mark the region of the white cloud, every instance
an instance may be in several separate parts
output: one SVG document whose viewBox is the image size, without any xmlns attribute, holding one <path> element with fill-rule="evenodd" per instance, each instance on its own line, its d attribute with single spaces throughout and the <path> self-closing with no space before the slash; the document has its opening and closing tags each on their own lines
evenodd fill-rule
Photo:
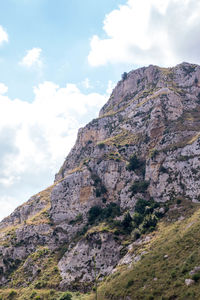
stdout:
<svg viewBox="0 0 200 300">
<path fill-rule="evenodd" d="M 108 84 L 106 92 L 107 94 L 111 94 L 115 86 L 115 82 L 114 84 L 110 79 L 108 82 Z"/>
<path fill-rule="evenodd" d="M 5 94 L 7 92 L 8 88 L 4 83 L 0 83 L 0 95 Z"/>
<path fill-rule="evenodd" d="M 23 58 L 20 63 L 20 64 L 25 66 L 29 68 L 34 66 L 37 67 L 41 67 L 42 65 L 41 55 L 42 49 L 40 48 L 34 48 L 32 49 L 27 51 L 27 53 Z"/>
<path fill-rule="evenodd" d="M 93 88 L 92 87 L 92 86 L 90 82 L 89 78 L 84 78 L 86 79 L 82 81 L 82 86 L 87 89 Z"/>
<path fill-rule="evenodd" d="M 44 188 L 53 182 L 54 175 L 59 169 L 69 151 L 74 144 L 79 127 L 90 121 L 92 117 L 97 116 L 99 110 L 105 102 L 108 96 L 95 93 L 84 94 L 73 84 L 68 84 L 64 87 L 60 87 L 54 83 L 47 81 L 33 88 L 35 96 L 32 104 L 18 99 L 11 100 L 8 96 L 0 95 L 0 142 L 1 146 L 0 151 L 0 200 L 1 208 L 9 197 L 7 208 L 0 212 L 0 218 L 10 213 L 10 209 L 28 199 L 28 197 Z M 4 85 L 1 86 L 4 93 L 6 89 Z"/>
<path fill-rule="evenodd" d="M 8 35 L 4 28 L 0 25 L 0 45 L 4 42 L 8 42 Z"/>
<path fill-rule="evenodd" d="M 6 216 L 11 213 L 13 212 L 13 211 L 16 207 L 15 199 L 13 197 L 9 197 L 5 196 L 6 197 L 1 197 L 0 201 L 1 201 L 0 219 L 0 220 L 5 216 Z"/>
<path fill-rule="evenodd" d="M 91 40 L 91 49 L 88 58 L 90 65 L 95 66 L 104 65 L 110 63 L 126 63 L 138 65 L 156 64 L 161 65 L 173 65 L 182 61 L 190 61 L 200 63 L 200 57 L 199 51 L 200 43 L 200 2 L 195 0 L 127 0 L 127 4 L 119 6 L 119 8 L 114 10 L 105 17 L 103 29 L 108 37 L 102 39 L 98 36 L 94 35 Z"/>
</svg>

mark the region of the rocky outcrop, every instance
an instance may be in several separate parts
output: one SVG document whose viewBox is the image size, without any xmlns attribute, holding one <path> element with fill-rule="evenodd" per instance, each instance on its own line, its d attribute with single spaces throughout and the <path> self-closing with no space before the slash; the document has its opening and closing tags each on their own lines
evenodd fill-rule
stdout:
<svg viewBox="0 0 200 300">
<path fill-rule="evenodd" d="M 58 254 L 61 250 L 62 256 L 58 255 L 58 266 L 62 279 L 60 286 L 64 288 L 72 286 L 75 281 L 79 289 L 86 290 L 94 279 L 94 270 L 91 259 L 96 256 L 96 265 L 100 278 L 111 273 L 126 252 L 122 246 L 123 232 L 119 231 L 117 236 L 115 225 L 119 227 L 119 220 L 123 220 L 128 211 L 132 215 L 137 199 L 153 200 L 163 203 L 180 199 L 196 202 L 200 201 L 200 170 L 199 166 L 200 154 L 200 66 L 191 64 L 183 63 L 173 68 L 162 68 L 155 66 L 151 66 L 132 71 L 128 74 L 126 79 L 119 81 L 110 98 L 101 110 L 98 118 L 93 120 L 87 125 L 79 130 L 77 140 L 75 144 L 55 178 L 55 184 L 47 190 L 33 197 L 25 204 L 15 210 L 15 212 L 1 222 L 1 283 L 5 283 L 11 278 L 14 271 L 19 265 L 23 265 L 30 254 L 37 250 L 38 246 L 45 246 Z M 92 207 L 97 207 L 107 213 L 112 203 L 119 207 L 121 216 L 110 213 L 113 219 L 112 225 L 104 230 L 96 225 L 104 221 L 98 211 L 97 218 L 99 222 L 93 223 L 88 220 Z M 135 156 L 135 164 L 130 160 Z M 91 234 L 90 229 L 95 228 Z M 7 263 L 10 258 L 12 263 Z"/>
<path fill-rule="evenodd" d="M 98 276 L 98 280 L 102 280 L 104 276 L 108 275 L 112 272 L 113 268 L 118 262 L 121 256 L 119 251 L 123 248 L 118 241 L 116 241 L 111 233 L 104 232 L 96 233 L 88 234 L 85 238 L 81 239 L 73 248 L 67 251 L 59 262 L 58 266 L 61 272 L 61 275 L 63 279 L 60 284 L 62 288 L 68 289 L 73 286 L 77 287 L 77 281 L 79 284 L 79 289 L 84 290 L 86 284 L 87 289 L 89 284 L 93 286 L 95 275 L 95 271 Z"/>
</svg>

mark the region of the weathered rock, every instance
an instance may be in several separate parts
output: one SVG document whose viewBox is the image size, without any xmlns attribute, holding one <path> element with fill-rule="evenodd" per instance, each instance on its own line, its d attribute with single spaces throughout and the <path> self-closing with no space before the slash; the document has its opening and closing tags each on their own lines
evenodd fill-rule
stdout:
<svg viewBox="0 0 200 300">
<path fill-rule="evenodd" d="M 194 284 L 196 282 L 194 280 L 190 279 L 185 279 L 185 284 L 188 286 L 190 286 Z"/>
<path fill-rule="evenodd" d="M 83 128 L 79 130 L 77 140 L 75 144 L 55 178 L 55 182 L 53 186 L 33 197 L 26 203 L 18 208 L 0 223 L 0 269 L 0 282 L 4 284 L 15 269 L 40 247 L 44 246 L 57 253 L 60 260 L 58 264 L 62 277 L 61 287 L 69 287 L 73 282 L 80 283 L 80 288 L 87 289 L 87 284 L 91 285 L 94 275 L 92 264 L 92 258 L 96 253 L 96 260 L 98 272 L 102 277 L 112 272 L 118 263 L 131 265 L 131 261 L 136 262 L 142 257 L 131 252 L 121 251 L 120 241 L 123 237 L 114 238 L 112 230 L 102 233 L 98 227 L 91 233 L 86 232 L 93 226 L 88 221 L 88 213 L 93 206 L 104 208 L 111 203 L 115 203 L 120 207 L 122 214 L 118 221 L 123 219 L 126 212 L 134 212 L 135 203 L 141 198 L 147 200 L 153 199 L 158 202 L 164 202 L 180 199 L 196 202 L 200 201 L 200 66 L 186 63 L 182 63 L 173 68 L 161 68 L 153 65 L 130 72 L 125 80 L 121 80 L 113 91 L 108 101 L 101 110 L 98 118 L 93 120 Z M 140 163 L 138 168 L 127 168 L 134 153 Z M 133 190 L 133 183 L 137 188 L 137 183 L 144 183 L 141 188 Z M 157 213 L 164 214 L 166 210 L 162 207 L 157 209 Z M 138 246 L 144 242 L 143 238 L 135 242 Z M 30 274 L 37 274 L 33 269 Z"/>
<path fill-rule="evenodd" d="M 91 234 L 79 241 L 71 250 L 67 251 L 63 257 L 58 264 L 63 280 L 61 283 L 61 287 L 66 289 L 73 286 L 73 283 L 76 287 L 77 282 L 81 283 L 88 282 L 93 284 L 95 277 L 95 272 L 99 280 L 106 275 L 110 274 L 120 258 L 120 251 L 123 247 L 117 242 L 116 242 L 111 233 L 104 232 Z"/>
<path fill-rule="evenodd" d="M 189 272 L 190 275 L 193 275 L 199 272 L 200 272 L 200 266 L 195 266 L 194 269 Z"/>
</svg>

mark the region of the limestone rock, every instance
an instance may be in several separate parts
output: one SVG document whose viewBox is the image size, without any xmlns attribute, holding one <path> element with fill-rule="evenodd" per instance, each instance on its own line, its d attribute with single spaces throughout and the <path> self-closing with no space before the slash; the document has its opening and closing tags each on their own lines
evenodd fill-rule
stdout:
<svg viewBox="0 0 200 300">
<path fill-rule="evenodd" d="M 194 280 L 190 279 L 185 279 L 185 283 L 188 287 L 189 286 L 194 284 Z"/>
<path fill-rule="evenodd" d="M 87 289 L 94 278 L 92 259 L 95 254 L 99 279 L 112 272 L 119 262 L 131 264 L 132 259 L 136 264 L 142 255 L 130 255 L 128 245 L 123 248 L 120 243 L 124 238 L 119 232 L 117 238 L 111 228 L 103 231 L 98 227 L 88 223 L 88 218 L 91 208 L 96 206 L 105 209 L 111 202 L 119 206 L 122 214 L 115 222 L 122 220 L 127 212 L 133 213 L 137 201 L 142 198 L 148 201 L 153 198 L 157 202 L 164 203 L 168 201 L 172 202 L 182 198 L 188 201 L 200 202 L 200 66 L 187 63 L 183 63 L 172 68 L 162 68 L 155 66 L 144 67 L 130 72 L 125 80 L 120 80 L 111 95 L 108 101 L 101 110 L 99 116 L 84 127 L 79 130 L 76 142 L 56 176 L 54 184 L 49 188 L 34 196 L 26 203 L 19 207 L 9 216 L 0 223 L 0 283 L 4 285 L 8 283 L 13 273 L 19 266 L 23 265 L 38 248 L 46 247 L 59 258 L 57 262 L 62 278 L 61 287 L 68 287 L 76 281 L 80 289 Z M 141 167 L 133 168 L 128 168 L 131 158 L 135 154 Z M 36 270 L 30 268 L 31 278 L 35 278 Z M 164 214 L 165 210 L 162 206 L 156 213 Z M 135 242 L 138 246 L 144 242 L 143 238 Z"/>
</svg>

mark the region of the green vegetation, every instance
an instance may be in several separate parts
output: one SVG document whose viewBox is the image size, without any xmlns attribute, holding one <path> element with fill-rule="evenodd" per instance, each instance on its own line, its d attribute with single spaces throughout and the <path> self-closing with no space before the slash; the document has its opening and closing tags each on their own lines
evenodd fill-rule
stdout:
<svg viewBox="0 0 200 300">
<path fill-rule="evenodd" d="M 91 177 L 94 183 L 93 183 L 96 189 L 96 197 L 100 197 L 107 193 L 107 190 L 105 186 L 102 182 L 100 177 L 95 173 L 92 173 Z"/>
<path fill-rule="evenodd" d="M 104 145 L 106 144 L 102 142 L 98 144 L 99 149 L 104 149 L 106 145 Z"/>
<path fill-rule="evenodd" d="M 31 288 L 22 288 L 20 289 L 0 289 L 0 300 L 17 300 L 15 299 L 22 300 L 27 300 L 31 299 L 36 300 L 85 300 L 87 296 L 88 295 L 82 295 L 78 292 L 74 293 L 65 292 L 61 292 L 56 290 L 49 289 L 51 290 L 45 289 L 38 290 Z"/>
<path fill-rule="evenodd" d="M 56 289 L 59 285 L 61 278 L 59 270 L 57 266 L 58 261 L 58 257 L 57 253 L 52 253 L 48 248 L 44 247 L 40 247 L 37 251 L 32 254 L 26 259 L 25 264 L 23 262 L 18 268 L 11 276 L 11 281 L 10 286 L 13 288 L 26 285 L 30 285 L 30 278 L 32 278 L 31 285 L 36 289 L 42 289 L 47 288 L 52 289 Z M 37 278 L 32 274 L 33 270 L 37 271 Z M 27 270 L 26 263 L 28 263 L 29 272 L 29 276 L 27 276 Z"/>
<path fill-rule="evenodd" d="M 156 202 L 152 199 L 148 200 L 143 199 L 139 199 L 136 204 L 134 214 L 126 213 L 122 221 L 112 221 L 112 218 L 104 220 L 109 220 L 110 224 L 117 222 L 122 231 L 128 229 L 126 239 L 130 237 L 134 240 L 141 236 L 142 230 L 146 230 L 150 237 L 149 241 L 145 243 L 135 244 L 130 252 L 134 256 L 141 256 L 141 259 L 133 264 L 132 268 L 127 268 L 127 266 L 121 266 L 114 274 L 109 276 L 98 285 L 98 299 L 104 300 L 113 299 L 118 299 L 128 297 L 132 300 L 137 299 L 141 300 L 154 299 L 175 299 L 175 294 L 177 299 L 190 300 L 199 299 L 199 288 L 200 274 L 198 272 L 190 276 L 190 271 L 200 264 L 200 253 L 199 249 L 200 231 L 200 210 L 194 211 L 198 206 L 182 199 L 178 210 L 186 219 L 182 221 L 172 222 L 170 217 L 174 210 L 168 212 L 167 216 L 162 219 L 162 222 L 156 222 L 157 231 L 151 232 L 153 226 L 160 209 L 163 205 Z M 64 297 L 69 294 L 72 300 L 95 300 L 95 293 L 89 295 L 87 294 L 61 292 L 57 290 L 58 283 L 52 286 L 52 282 L 56 280 L 55 274 L 60 274 L 56 267 L 58 256 L 52 256 L 49 248 L 41 248 L 29 257 L 29 263 L 35 266 L 40 265 L 42 271 L 38 280 L 31 282 L 29 287 L 25 288 L 15 289 L 16 285 L 11 289 L 0 289 L 0 299 L 16 299 L 21 300 L 30 299 L 53 300 L 65 299 Z M 24 280 L 27 274 L 19 272 L 16 276 L 11 278 L 13 283 L 17 276 Z M 184 284 L 187 278 L 193 279 L 195 283 L 188 287 Z M 112 212 L 104 215 L 112 215 L 114 208 L 107 206 L 107 210 Z M 23 286 L 23 281 L 18 280 L 19 286 Z M 123 245 L 127 240 L 124 240 Z"/>
<path fill-rule="evenodd" d="M 130 157 L 129 162 L 128 160 L 127 170 L 132 171 L 140 170 L 144 175 L 145 171 L 145 161 L 144 161 L 140 159 L 138 159 L 136 154 L 134 154 L 134 155 Z"/>
<path fill-rule="evenodd" d="M 98 288 L 99 299 L 103 300 L 114 299 L 146 300 L 151 299 L 159 300 L 163 299 L 168 300 L 174 299 L 187 300 L 198 300 L 200 291 L 199 283 L 200 281 L 200 272 L 190 275 L 190 271 L 200 264 L 200 253 L 199 249 L 200 233 L 200 209 L 197 209 L 191 216 L 187 209 L 192 205 L 187 202 L 185 209 L 184 220 L 171 223 L 167 221 L 168 217 L 163 219 L 158 225 L 158 231 L 149 234 L 150 240 L 148 243 L 135 246 L 132 250 L 132 255 L 147 252 L 141 258 L 141 260 L 133 264 L 132 268 L 127 268 L 127 266 L 121 266 L 117 272 L 107 278 Z M 184 281 L 189 278 L 196 282 L 190 286 L 187 286 Z M 90 300 L 95 299 L 93 293 L 85 299 Z M 142 204 L 139 211 L 145 211 Z M 193 208 L 198 206 L 192 204 Z"/>
<path fill-rule="evenodd" d="M 89 210 L 88 215 L 88 225 L 96 225 L 102 222 L 106 222 L 109 226 L 110 230 L 111 230 L 117 235 L 121 234 L 123 235 L 127 235 L 131 234 L 134 240 L 140 237 L 140 235 L 149 232 L 153 231 L 156 227 L 158 220 L 163 217 L 166 210 L 163 207 L 163 212 L 159 212 L 160 204 L 156 202 L 152 199 L 148 201 L 143 199 L 139 199 L 136 204 L 135 209 L 135 213 L 131 216 L 129 212 L 125 213 L 124 217 L 122 221 L 113 219 L 117 216 L 120 216 L 121 212 L 120 213 L 120 208 L 117 204 L 113 203 L 108 204 L 105 208 L 98 206 L 94 206 Z M 103 228 L 107 228 L 105 224 L 104 224 Z"/>
<path fill-rule="evenodd" d="M 70 225 L 79 224 L 83 221 L 83 217 L 82 214 L 78 214 L 75 219 L 71 220 L 69 223 Z"/>
<path fill-rule="evenodd" d="M 132 218 L 129 212 L 127 213 L 126 213 L 123 220 L 120 225 L 122 226 L 122 230 L 126 233 L 129 234 L 132 230 Z"/>
<path fill-rule="evenodd" d="M 88 222 L 90 225 L 95 224 L 96 224 L 101 221 L 107 220 L 107 221 L 112 219 L 115 217 L 120 215 L 120 207 L 115 203 L 110 203 L 104 208 L 99 207 L 101 206 L 95 206 L 91 207 L 91 208 L 88 213 Z"/>
<path fill-rule="evenodd" d="M 130 131 L 123 129 L 122 129 L 121 133 L 120 133 L 116 135 L 106 139 L 101 142 L 107 145 L 112 145 L 110 146 L 116 145 L 118 147 L 123 146 L 127 146 L 132 145 L 137 143 L 140 137 L 141 136 L 137 135 L 134 134 Z"/>
<path fill-rule="evenodd" d="M 151 159 L 154 159 L 159 153 L 160 152 L 156 149 L 154 148 L 150 150 L 149 155 Z"/>
<path fill-rule="evenodd" d="M 72 297 L 71 293 L 65 292 L 64 294 L 60 296 L 59 300 L 71 300 L 72 298 Z"/>
<path fill-rule="evenodd" d="M 133 196 L 138 193 L 145 193 L 149 185 L 149 182 L 147 181 L 135 181 L 130 188 L 130 190 L 132 193 L 131 197 L 132 196 Z"/>
<path fill-rule="evenodd" d="M 122 75 L 122 79 L 123 81 L 127 79 L 127 74 L 128 76 L 127 72 L 124 72 Z"/>
<path fill-rule="evenodd" d="M 132 229 L 133 229 L 137 230 L 132 233 L 136 240 L 140 235 L 154 230 L 157 224 L 159 219 L 163 217 L 167 209 L 163 207 L 161 212 L 159 209 L 161 205 L 160 203 L 156 202 L 152 199 L 148 201 L 144 199 L 139 199 L 136 204 L 135 208 L 135 212 L 132 217 Z"/>
</svg>

